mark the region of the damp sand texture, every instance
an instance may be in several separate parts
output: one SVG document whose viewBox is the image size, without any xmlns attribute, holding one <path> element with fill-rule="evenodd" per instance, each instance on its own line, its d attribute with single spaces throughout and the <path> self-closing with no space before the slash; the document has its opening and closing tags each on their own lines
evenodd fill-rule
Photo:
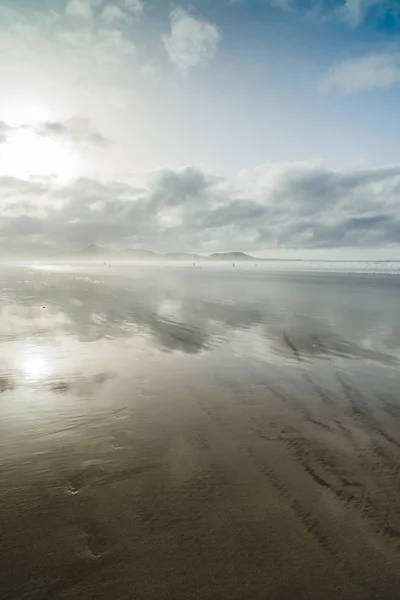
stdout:
<svg viewBox="0 0 400 600">
<path fill-rule="evenodd" d="M 400 571 L 400 389 L 399 362 L 400 352 L 399 277 L 346 274 L 269 273 L 261 266 L 254 273 L 237 265 L 236 271 L 141 268 L 2 269 L 1 273 L 0 392 L 0 597 L 8 600 L 101 599 L 213 599 L 398 599 Z"/>
</svg>

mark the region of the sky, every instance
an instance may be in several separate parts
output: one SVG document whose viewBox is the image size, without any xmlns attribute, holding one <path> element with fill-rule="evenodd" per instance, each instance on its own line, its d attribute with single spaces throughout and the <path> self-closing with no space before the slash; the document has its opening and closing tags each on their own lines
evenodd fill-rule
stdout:
<svg viewBox="0 0 400 600">
<path fill-rule="evenodd" d="M 94 243 L 112 248 L 142 248 L 162 252 L 246 251 L 260 257 L 356 260 L 400 260 L 400 0 L 193 0 L 189 3 L 164 0 L 0 0 L 0 252 L 4 255 L 22 253 L 56 255 Z"/>
</svg>

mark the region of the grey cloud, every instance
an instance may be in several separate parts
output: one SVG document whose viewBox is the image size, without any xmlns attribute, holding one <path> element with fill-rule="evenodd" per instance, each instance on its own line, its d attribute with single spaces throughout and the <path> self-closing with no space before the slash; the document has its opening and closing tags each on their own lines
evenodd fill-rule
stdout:
<svg viewBox="0 0 400 600">
<path fill-rule="evenodd" d="M 27 236 L 41 234 L 43 231 L 43 221 L 34 217 L 24 216 L 20 216 L 9 220 L 5 223 L 1 229 L 2 236 L 7 237 L 12 237 Z"/>
<path fill-rule="evenodd" d="M 63 185 L 50 178 L 24 181 L 8 177 L 0 178 L 0 236 L 11 241 L 18 237 L 22 244 L 36 240 L 62 248 L 83 246 L 94 242 L 119 246 L 145 246 L 159 251 L 262 250 L 270 247 L 304 248 L 361 247 L 400 244 L 400 164 L 370 169 L 353 169 L 331 170 L 315 164 L 286 164 L 261 167 L 247 174 L 246 185 L 236 179 L 229 181 L 193 167 L 180 170 L 165 169 L 151 175 L 139 186 L 119 181 L 102 182 L 85 178 Z"/>
<path fill-rule="evenodd" d="M 152 197 L 153 204 L 158 206 L 165 205 L 175 206 L 174 205 L 188 204 L 201 199 L 201 196 L 209 190 L 218 179 L 213 176 L 208 175 L 195 168 L 186 168 L 179 172 L 174 172 L 170 170 L 163 170 L 154 180 L 154 191 Z"/>
<path fill-rule="evenodd" d="M 201 216 L 199 223 L 198 223 L 200 227 L 212 228 L 233 225 L 239 222 L 243 224 L 258 219 L 264 218 L 268 210 L 267 207 L 251 200 L 231 200 L 228 204 L 211 210 L 206 214 Z"/>
<path fill-rule="evenodd" d="M 36 125 L 23 125 L 19 128 L 13 127 L 0 120 L 0 144 L 6 143 L 10 135 L 19 129 L 28 129 L 41 136 L 63 141 L 71 144 L 105 147 L 113 142 L 96 130 L 88 119 L 82 118 L 72 118 L 65 121 L 47 121 L 39 123 Z"/>
<path fill-rule="evenodd" d="M 71 143 L 96 146 L 107 146 L 111 141 L 94 129 L 91 123 L 88 119 L 80 118 L 73 118 L 65 121 L 49 121 L 38 124 L 34 129 L 37 134 L 46 137 L 57 139 Z"/>
</svg>

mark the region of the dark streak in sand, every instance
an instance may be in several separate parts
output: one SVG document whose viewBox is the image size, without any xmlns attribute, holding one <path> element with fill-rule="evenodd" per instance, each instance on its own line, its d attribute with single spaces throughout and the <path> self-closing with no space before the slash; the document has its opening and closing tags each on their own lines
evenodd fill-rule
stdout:
<svg viewBox="0 0 400 600">
<path fill-rule="evenodd" d="M 394 344 L 398 309 L 392 286 L 365 282 L 362 293 L 346 279 L 326 280 L 264 276 L 260 267 L 253 276 L 241 274 L 240 267 L 218 275 L 201 270 L 137 271 L 120 275 L 113 270 L 77 278 L 69 273 L 35 272 L 33 289 L 28 276 L 16 286 L 14 270 L 2 273 L 8 303 L 21 309 L 21 328 L 2 342 L 0 384 L 0 530 L 2 534 L 0 596 L 8 600 L 72 600 L 77 598 L 186 600 L 301 599 L 397 600 L 400 565 L 400 415 L 398 355 Z M 378 350 L 363 344 L 376 314 L 376 332 L 388 317 L 393 331 L 390 348 L 382 337 Z M 27 339 L 49 352 L 27 370 L 14 363 L 26 350 Z M 51 369 L 39 371 L 48 359 Z M 348 309 L 341 301 L 347 293 Z"/>
</svg>

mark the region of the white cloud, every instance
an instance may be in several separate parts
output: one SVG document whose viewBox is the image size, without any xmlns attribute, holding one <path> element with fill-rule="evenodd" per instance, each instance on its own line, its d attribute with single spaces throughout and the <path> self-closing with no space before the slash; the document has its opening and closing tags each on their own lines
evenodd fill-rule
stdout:
<svg viewBox="0 0 400 600">
<path fill-rule="evenodd" d="M 68 0 L 66 7 L 66 15 L 89 23 L 93 21 L 98 13 L 102 22 L 109 26 L 115 25 L 118 26 L 129 21 L 131 15 L 138 15 L 143 12 L 144 6 L 141 0 L 119 0 L 119 2 L 105 2 L 102 0 Z"/>
<path fill-rule="evenodd" d="M 101 19 L 104 24 L 108 26 L 114 26 L 116 27 L 125 25 L 130 23 L 133 17 L 137 17 L 141 15 L 144 9 L 144 7 L 141 0 L 121 0 L 120 4 L 107 4 L 105 5 L 101 14 Z"/>
<path fill-rule="evenodd" d="M 68 0 L 66 7 L 66 14 L 71 17 L 89 21 L 91 21 L 93 17 L 92 6 L 92 0 Z"/>
<path fill-rule="evenodd" d="M 338 12 L 339 16 L 352 27 L 357 27 L 364 21 L 368 14 L 373 9 L 377 9 L 384 14 L 389 11 L 395 10 L 396 2 L 392 0 L 346 0 L 344 4 Z"/>
<path fill-rule="evenodd" d="M 368 10 L 372 6 L 377 4 L 382 0 L 346 0 L 344 4 L 341 8 L 339 12 L 341 18 L 347 22 L 352 26 L 356 27 L 363 21 Z"/>
<path fill-rule="evenodd" d="M 126 23 L 129 19 L 129 15 L 128 15 L 116 5 L 106 5 L 103 10 L 101 15 L 101 19 L 104 24 L 109 25 L 115 25 L 122 24 Z"/>
<path fill-rule="evenodd" d="M 110 27 L 104 25 L 95 13 L 95 20 L 83 21 L 78 28 L 61 14 L 55 12 L 31 13 L 23 14 L 10 10 L 7 16 L 6 26 L 0 26 L 0 68 L 2 75 L 0 82 L 0 98 L 5 104 L 7 96 L 11 97 L 8 104 L 24 104 L 26 113 L 29 106 L 42 105 L 47 106 L 56 95 L 63 96 L 67 104 L 72 94 L 83 95 L 95 87 L 101 87 L 105 96 L 111 95 L 114 85 L 127 87 L 143 63 L 139 66 L 137 60 L 137 48 L 128 32 L 122 30 L 116 22 Z M 93 0 L 84 4 L 87 10 L 91 11 L 94 4 Z M 23 96 L 19 90 L 24 90 Z"/>
<path fill-rule="evenodd" d="M 400 51 L 394 52 L 388 52 L 376 53 L 345 61 L 333 66 L 321 82 L 321 88 L 325 90 L 334 87 L 339 87 L 348 93 L 354 93 L 375 88 L 385 88 L 400 84 Z"/>
<path fill-rule="evenodd" d="M 135 185 L 120 181 L 102 182 L 87 178 L 63 185 L 53 178 L 38 178 L 25 180 L 9 177 L 0 177 L 0 236 L 12 245 L 18 240 L 22 248 L 26 243 L 55 244 L 60 248 L 84 246 L 91 243 L 144 246 L 161 251 L 263 250 L 269 248 L 311 248 L 368 247 L 398 245 L 400 237 L 400 209 L 398 201 L 400 190 L 400 164 L 368 169 L 329 169 L 317 163 L 286 163 L 263 165 L 228 180 L 192 167 L 179 170 L 165 169 L 149 175 Z"/>
<path fill-rule="evenodd" d="M 144 5 L 142 0 L 121 0 L 121 4 L 125 9 L 137 14 L 142 13 L 144 9 Z"/>
<path fill-rule="evenodd" d="M 174 64 L 184 73 L 196 66 L 208 63 L 215 55 L 220 38 L 220 31 L 215 25 L 196 18 L 182 8 L 175 8 L 170 15 L 171 27 L 170 33 L 162 36 L 162 40 L 170 60 Z"/>
</svg>

